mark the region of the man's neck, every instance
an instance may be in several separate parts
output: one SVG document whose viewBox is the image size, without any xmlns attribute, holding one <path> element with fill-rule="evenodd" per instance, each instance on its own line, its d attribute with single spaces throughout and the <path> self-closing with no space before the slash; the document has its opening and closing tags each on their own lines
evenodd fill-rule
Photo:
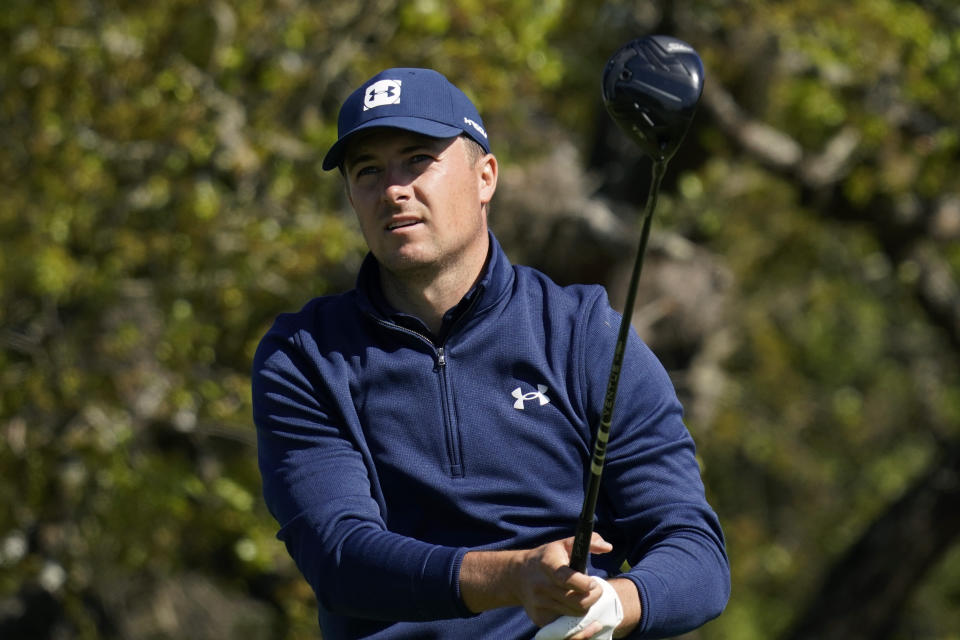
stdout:
<svg viewBox="0 0 960 640">
<path fill-rule="evenodd" d="M 486 262 L 485 254 L 482 260 L 475 260 L 450 266 L 444 269 L 427 269 L 397 273 L 387 271 L 381 267 L 380 282 L 383 293 L 387 301 L 397 310 L 418 317 L 435 335 L 440 332 L 444 316 L 448 310 L 457 305 L 482 276 Z"/>
</svg>

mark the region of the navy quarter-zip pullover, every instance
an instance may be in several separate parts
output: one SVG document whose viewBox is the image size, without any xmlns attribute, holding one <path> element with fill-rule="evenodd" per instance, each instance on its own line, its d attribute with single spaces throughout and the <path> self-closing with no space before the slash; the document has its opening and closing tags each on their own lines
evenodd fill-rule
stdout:
<svg viewBox="0 0 960 640">
<path fill-rule="evenodd" d="M 472 614 L 459 594 L 459 568 L 466 551 L 532 548 L 573 534 L 586 487 L 593 431 L 598 423 L 621 315 L 610 307 L 602 286 L 559 286 L 534 269 L 511 265 L 493 235 L 485 276 L 446 318 L 441 335 L 433 337 L 418 320 L 390 311 L 379 292 L 377 261 L 368 255 L 353 291 L 314 299 L 296 313 L 281 315 L 258 346 L 253 369 L 253 408 L 266 504 L 280 524 L 279 536 L 316 594 L 324 640 L 356 638 L 531 638 L 537 629 L 519 606 Z M 595 529 L 615 546 L 612 553 L 592 556 L 589 572 L 602 577 L 624 576 L 636 583 L 644 611 L 632 638 L 668 637 L 696 627 L 721 613 L 729 594 L 729 568 L 718 518 L 706 501 L 694 447 L 672 385 L 660 362 L 634 332 L 624 358 Z"/>
</svg>

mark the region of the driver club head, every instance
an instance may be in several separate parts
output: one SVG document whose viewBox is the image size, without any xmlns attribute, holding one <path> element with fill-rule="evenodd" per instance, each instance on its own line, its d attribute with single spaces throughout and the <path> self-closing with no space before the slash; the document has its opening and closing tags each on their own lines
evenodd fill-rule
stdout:
<svg viewBox="0 0 960 640">
<path fill-rule="evenodd" d="M 687 43 L 669 36 L 655 35 L 633 39 L 611 56 L 604 70 L 602 85 L 603 101 L 612 118 L 644 152 L 656 162 L 665 162 L 673 156 L 687 132 L 702 93 L 704 74 L 702 61 L 694 49 Z"/>
</svg>

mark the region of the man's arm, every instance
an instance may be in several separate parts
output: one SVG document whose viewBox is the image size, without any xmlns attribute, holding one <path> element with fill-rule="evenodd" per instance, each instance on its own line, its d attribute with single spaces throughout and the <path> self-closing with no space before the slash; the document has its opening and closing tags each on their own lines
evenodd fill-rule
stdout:
<svg viewBox="0 0 960 640">
<path fill-rule="evenodd" d="M 641 619 L 642 613 L 642 607 L 636 585 L 631 580 L 623 578 L 614 578 L 609 581 L 616 591 L 623 608 L 623 619 L 614 634 L 614 638 L 625 638 L 636 629 Z"/>
<path fill-rule="evenodd" d="M 258 454 L 266 504 L 280 525 L 279 536 L 325 611 L 351 617 L 386 620 L 425 620 L 470 616 L 456 591 L 456 570 L 466 549 L 429 544 L 388 531 L 379 505 L 373 495 L 370 474 L 360 447 L 325 384 L 345 384 L 340 379 L 320 380 L 305 353 L 301 341 L 310 338 L 282 325 L 283 319 L 261 342 L 253 364 L 253 412 L 258 434 Z"/>
<path fill-rule="evenodd" d="M 539 626 L 543 626 L 560 616 L 581 617 L 600 598 L 601 590 L 596 580 L 585 574 L 573 571 L 569 566 L 572 537 L 529 550 L 507 551 L 470 551 L 464 556 L 460 574 L 461 595 L 466 605 L 474 612 L 505 606 L 523 606 L 529 617 Z M 614 579 L 609 582 L 616 591 L 622 605 L 624 617 L 615 634 L 620 639 L 634 630 L 640 619 L 641 609 L 639 595 L 633 582 L 626 579 Z M 591 553 L 605 553 L 612 550 L 612 546 L 595 533 L 591 545 Z M 585 629 L 569 640 L 586 640 L 599 631 L 598 626 Z"/>
<path fill-rule="evenodd" d="M 523 606 L 529 617 L 539 626 L 543 626 L 560 616 L 582 616 L 600 597 L 602 591 L 596 580 L 569 567 L 572 537 L 527 550 L 505 551 L 470 551 L 464 556 L 460 573 L 460 588 L 463 601 L 471 611 L 476 612 L 507 606 Z M 625 618 L 621 628 L 629 632 L 639 619 L 639 598 L 635 587 L 630 580 L 616 580 L 610 582 L 617 591 L 625 610 Z M 591 553 L 605 553 L 612 550 L 612 546 L 595 533 L 591 542 Z M 583 634 L 574 636 L 573 640 L 590 637 L 589 628 Z"/>
</svg>

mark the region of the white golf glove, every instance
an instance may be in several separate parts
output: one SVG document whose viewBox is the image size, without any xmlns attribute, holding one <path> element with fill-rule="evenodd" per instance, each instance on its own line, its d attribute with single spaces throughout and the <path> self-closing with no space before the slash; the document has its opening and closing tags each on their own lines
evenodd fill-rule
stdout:
<svg viewBox="0 0 960 640">
<path fill-rule="evenodd" d="M 599 633 L 592 636 L 592 640 L 612 640 L 613 632 L 623 619 L 623 611 L 621 602 L 614 588 L 605 580 L 594 578 L 600 582 L 603 592 L 599 600 L 591 606 L 587 613 L 583 617 L 563 616 L 540 629 L 533 640 L 563 640 L 582 630 L 595 621 L 599 621 L 604 626 Z"/>
</svg>

